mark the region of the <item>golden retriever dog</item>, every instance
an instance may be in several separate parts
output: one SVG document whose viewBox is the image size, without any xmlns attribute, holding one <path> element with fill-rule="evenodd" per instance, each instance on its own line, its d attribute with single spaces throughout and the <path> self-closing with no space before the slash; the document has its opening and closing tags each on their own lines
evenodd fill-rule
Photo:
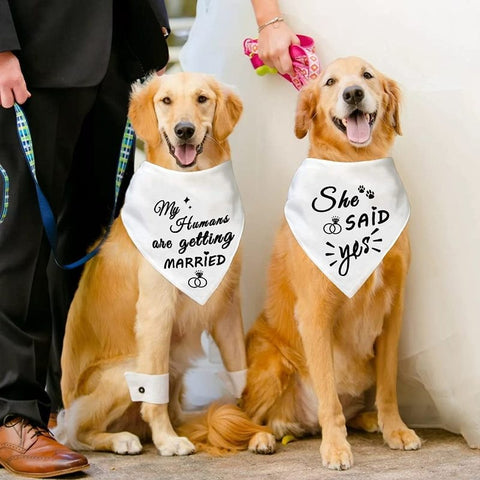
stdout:
<svg viewBox="0 0 480 480">
<path fill-rule="evenodd" d="M 378 266 L 351 299 L 341 292 L 308 257 L 295 238 L 285 220 L 275 240 L 269 271 L 266 303 L 263 311 L 247 335 L 247 384 L 242 396 L 243 408 L 251 419 L 270 428 L 278 440 L 286 435 L 300 436 L 321 433 L 322 439 L 320 450 L 323 465 L 331 469 L 342 470 L 350 468 L 353 463 L 351 448 L 347 440 L 346 424 L 371 432 L 382 431 L 385 442 L 393 449 L 416 450 L 422 443 L 413 430 L 406 427 L 399 414 L 396 391 L 397 353 L 402 320 L 405 284 L 410 258 L 409 238 L 405 228 Z M 319 78 L 302 89 L 299 96 L 295 125 L 296 136 L 302 138 L 309 133 L 310 144 L 309 157 L 341 162 L 360 162 L 387 157 L 397 134 L 401 134 L 399 115 L 400 92 L 397 84 L 360 58 L 350 57 L 336 60 L 326 67 Z M 266 453 L 272 452 L 275 446 L 273 438 L 261 432 L 250 440 L 250 450 Z M 363 121 L 362 138 L 348 139 L 346 125 L 350 121 Z M 364 406 L 364 394 L 376 384 L 375 411 L 367 411 Z"/>
<path fill-rule="evenodd" d="M 205 330 L 211 333 L 220 350 L 225 367 L 230 371 L 246 370 L 246 357 L 238 288 L 241 264 L 240 256 L 237 252 L 225 276 L 216 290 L 204 305 L 200 305 L 181 292 L 152 267 L 135 246 L 127 233 L 122 218 L 118 217 L 113 224 L 108 238 L 97 255 L 86 265 L 68 316 L 62 360 L 62 390 L 65 409 L 59 416 L 56 434 L 61 441 L 76 449 L 110 451 L 121 454 L 138 454 L 142 448 L 141 440 L 151 438 L 161 455 L 187 455 L 195 451 L 194 445 L 186 438 L 178 436 L 174 428 L 182 419 L 181 396 L 183 375 L 193 358 L 201 354 L 200 334 Z M 136 86 L 131 96 L 129 117 L 137 134 L 146 144 L 147 161 L 167 169 L 188 172 L 198 171 L 214 167 L 230 159 L 230 151 L 227 139 L 241 115 L 242 103 L 235 93 L 208 75 L 189 73 L 180 73 L 175 75 L 152 76 L 146 84 Z M 124 375 L 128 371 L 151 375 L 169 375 L 170 393 L 169 403 L 132 402 Z"/>
<path fill-rule="evenodd" d="M 405 229 L 373 273 L 353 297 L 348 298 L 315 266 L 299 245 L 285 220 L 276 238 L 269 273 L 267 297 L 264 310 L 247 335 L 248 377 L 242 403 L 246 412 L 254 421 L 268 425 L 278 439 L 288 433 L 297 436 L 322 432 L 322 441 L 320 449 L 323 464 L 329 468 L 342 470 L 352 467 L 353 457 L 347 438 L 346 421 L 352 426 L 372 432 L 380 430 L 386 443 L 393 449 L 415 450 L 421 446 L 421 442 L 413 430 L 406 427 L 399 414 L 396 394 L 397 352 L 402 320 L 405 284 L 410 258 L 409 235 Z M 400 92 L 397 85 L 362 59 L 351 57 L 336 60 L 325 69 L 318 80 L 311 83 L 300 92 L 295 123 L 295 134 L 302 139 L 308 132 L 310 141 L 309 157 L 342 162 L 368 161 L 388 156 L 396 134 L 401 134 L 399 115 Z M 371 133 L 359 144 L 348 139 L 345 126 L 352 116 L 366 116 Z M 376 412 L 363 412 L 362 395 L 376 383 Z"/>
</svg>

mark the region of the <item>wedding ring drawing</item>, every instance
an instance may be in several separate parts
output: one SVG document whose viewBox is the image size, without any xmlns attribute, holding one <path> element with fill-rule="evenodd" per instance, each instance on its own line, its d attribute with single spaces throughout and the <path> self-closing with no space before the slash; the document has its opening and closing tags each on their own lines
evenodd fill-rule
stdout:
<svg viewBox="0 0 480 480">
<path fill-rule="evenodd" d="M 208 284 L 207 280 L 203 277 L 203 271 L 195 271 L 195 276 L 190 278 L 188 281 L 188 285 L 192 288 L 203 288 Z"/>
</svg>

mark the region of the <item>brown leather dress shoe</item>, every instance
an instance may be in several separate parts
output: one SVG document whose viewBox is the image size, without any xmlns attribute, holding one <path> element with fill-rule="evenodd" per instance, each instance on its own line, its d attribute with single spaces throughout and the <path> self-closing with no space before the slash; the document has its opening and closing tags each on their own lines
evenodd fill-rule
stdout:
<svg viewBox="0 0 480 480">
<path fill-rule="evenodd" d="M 46 478 L 53 477 L 83 470 L 89 467 L 88 461 L 86 457 L 69 449 L 56 441 L 49 430 L 32 425 L 29 421 L 20 417 L 7 420 L 0 428 L 0 464 L 12 473 L 24 476 L 38 478 Z"/>
</svg>

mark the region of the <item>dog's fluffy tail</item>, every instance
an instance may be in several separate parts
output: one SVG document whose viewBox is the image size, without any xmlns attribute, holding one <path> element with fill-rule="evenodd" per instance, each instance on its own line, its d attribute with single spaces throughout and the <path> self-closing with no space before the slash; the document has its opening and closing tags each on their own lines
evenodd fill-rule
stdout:
<svg viewBox="0 0 480 480">
<path fill-rule="evenodd" d="M 57 441 L 71 449 L 78 450 L 92 450 L 92 448 L 81 442 L 77 438 L 77 424 L 71 421 L 72 418 L 76 418 L 78 411 L 79 402 L 73 402 L 70 409 L 62 409 L 57 416 L 57 425 L 52 430 L 53 433 Z"/>
<path fill-rule="evenodd" d="M 234 405 L 226 404 L 213 403 L 205 413 L 194 414 L 183 424 L 177 429 L 177 433 L 188 438 L 194 443 L 198 451 L 204 451 L 212 455 L 219 456 L 237 452 L 248 448 L 250 441 L 255 434 L 262 432 L 271 433 L 270 429 L 264 426 L 261 426 L 253 422 L 244 411 Z"/>
</svg>

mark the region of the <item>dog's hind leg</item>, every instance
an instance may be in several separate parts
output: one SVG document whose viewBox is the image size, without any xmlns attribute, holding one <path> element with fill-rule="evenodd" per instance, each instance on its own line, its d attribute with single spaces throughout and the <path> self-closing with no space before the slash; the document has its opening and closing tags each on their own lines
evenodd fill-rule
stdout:
<svg viewBox="0 0 480 480">
<path fill-rule="evenodd" d="M 242 407 L 249 416 L 256 422 L 260 424 L 270 423 L 270 410 L 281 397 L 286 387 L 282 376 L 276 375 L 283 369 L 278 357 L 276 358 L 270 355 L 267 363 L 258 358 L 249 366 L 247 377 L 247 385 L 243 392 L 242 401 Z"/>
<path fill-rule="evenodd" d="M 362 412 L 357 415 L 351 419 L 347 421 L 347 426 L 354 429 L 358 430 L 362 430 L 366 432 L 371 433 L 379 432 L 380 428 L 378 424 L 378 417 L 376 411 L 371 411 L 367 412 Z"/>
<path fill-rule="evenodd" d="M 289 398 L 294 389 L 296 375 L 302 373 L 302 368 L 299 364 L 300 360 L 297 354 L 280 339 L 266 322 L 262 314 L 256 322 L 247 336 L 247 354 L 249 367 L 247 377 L 247 386 L 244 391 L 242 399 L 242 405 L 247 414 L 256 422 L 260 424 L 266 424 L 273 428 L 277 420 L 281 420 L 277 415 L 282 411 L 281 417 L 284 422 L 294 422 L 294 409 L 282 408 L 286 394 Z"/>
<path fill-rule="evenodd" d="M 250 451 L 262 454 L 269 454 L 275 452 L 275 438 L 280 439 L 287 433 L 299 434 L 301 427 L 296 423 L 294 398 L 296 389 L 295 382 L 296 372 L 294 367 L 271 340 L 268 326 L 261 316 L 247 336 L 247 351 L 249 366 L 247 377 L 247 384 L 242 397 L 242 407 L 254 422 L 268 426 L 273 432 L 275 436 L 260 431 L 252 437 L 248 447 Z M 284 344 L 284 350 L 289 348 Z"/>
<path fill-rule="evenodd" d="M 108 433 L 108 426 L 120 418 L 127 409 L 131 403 L 129 392 L 124 377 L 125 366 L 116 366 L 95 374 L 95 388 L 91 393 L 79 396 L 62 414 L 59 418 L 58 435 L 61 440 L 76 450 L 88 450 L 109 451 L 120 454 L 138 454 L 143 449 L 138 437 L 129 432 Z"/>
<path fill-rule="evenodd" d="M 353 396 L 345 394 L 339 397 L 342 404 L 344 415 L 346 419 L 348 427 L 353 429 L 360 430 L 370 433 L 381 432 L 378 422 L 378 414 L 374 407 L 375 395 L 375 388 L 373 387 L 359 395 Z"/>
</svg>

